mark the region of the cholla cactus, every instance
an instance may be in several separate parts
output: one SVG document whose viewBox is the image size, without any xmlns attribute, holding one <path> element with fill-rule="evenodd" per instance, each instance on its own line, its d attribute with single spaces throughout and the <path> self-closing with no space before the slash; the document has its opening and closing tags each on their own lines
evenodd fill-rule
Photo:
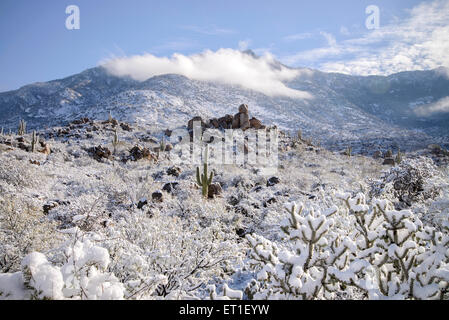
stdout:
<svg viewBox="0 0 449 320">
<path fill-rule="evenodd" d="M 200 169 L 198 166 L 196 169 L 196 175 L 197 183 L 201 188 L 202 186 L 202 194 L 204 197 L 208 197 L 208 193 L 210 184 L 212 183 L 213 175 L 214 175 L 212 171 L 211 170 L 210 175 L 208 179 L 208 147 L 206 147 L 204 160 L 203 167 L 203 174 L 200 175 Z"/>
<path fill-rule="evenodd" d="M 310 208 L 307 213 L 304 206 L 293 205 L 288 208 L 289 216 L 280 226 L 287 242 L 281 246 L 255 234 L 247 236 L 251 249 L 251 259 L 250 264 L 258 270 L 257 278 L 252 280 L 246 291 L 249 298 L 260 299 L 310 299 L 335 298 L 335 294 L 355 290 L 370 299 L 448 299 L 449 279 L 449 223 L 442 226 L 440 231 L 432 227 L 424 227 L 421 221 L 409 210 L 395 210 L 388 200 L 374 200 L 368 204 L 363 193 L 353 197 L 349 194 L 337 195 L 346 204 L 347 210 L 339 210 L 335 207 L 323 212 L 316 212 Z"/>
<path fill-rule="evenodd" d="M 36 149 L 38 142 L 38 137 L 36 133 L 37 132 L 33 130 L 31 144 L 31 151 L 34 152 L 36 151 Z"/>
<path fill-rule="evenodd" d="M 347 238 L 341 238 L 329 233 L 335 222 L 332 217 L 337 211 L 336 206 L 324 212 L 316 212 L 311 209 L 306 216 L 303 205 L 298 207 L 294 204 L 287 209 L 290 216 L 282 222 L 281 228 L 287 241 L 291 244 L 292 250 L 286 249 L 282 250 L 274 243 L 258 235 L 246 235 L 252 249 L 250 265 L 260 269 L 256 278 L 247 289 L 248 296 L 257 299 L 314 299 L 324 297 L 332 298 L 332 293 L 337 288 L 328 277 L 328 267 L 333 266 L 338 270 L 343 270 L 349 263 L 348 255 L 355 249 L 355 245 Z"/>
<path fill-rule="evenodd" d="M 396 211 L 388 200 L 375 200 L 368 206 L 362 193 L 352 199 L 348 193 L 340 196 L 345 202 L 349 210 L 355 217 L 355 224 L 358 250 L 353 259 L 365 265 L 365 269 L 348 277 L 350 269 L 346 271 L 347 275 L 329 270 L 331 276 L 349 285 L 354 285 L 360 290 L 364 291 L 369 298 L 390 298 L 401 299 L 410 298 L 417 299 L 448 298 L 447 292 L 448 288 L 449 272 L 448 266 L 449 260 L 449 254 L 447 247 L 449 243 L 448 228 L 444 226 L 444 233 L 429 227 L 424 227 L 421 221 L 409 210 Z"/>
<path fill-rule="evenodd" d="M 23 136 L 25 133 L 26 135 L 26 122 L 22 119 L 21 121 L 20 119 L 18 131 L 18 135 Z"/>
</svg>

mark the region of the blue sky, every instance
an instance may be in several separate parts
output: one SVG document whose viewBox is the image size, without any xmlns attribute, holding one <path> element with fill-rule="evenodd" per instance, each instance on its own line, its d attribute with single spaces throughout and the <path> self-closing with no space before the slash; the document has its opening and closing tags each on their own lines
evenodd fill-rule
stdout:
<svg viewBox="0 0 449 320">
<path fill-rule="evenodd" d="M 169 1 L 118 0 L 48 1 L 1 0 L 0 5 L 0 91 L 12 90 L 29 83 L 56 79 L 80 72 L 112 57 L 122 57 L 150 53 L 159 57 L 180 53 L 187 56 L 209 49 L 215 51 L 221 48 L 245 49 L 249 48 L 260 54 L 268 52 L 282 62 L 292 66 L 310 67 L 328 71 L 336 71 L 356 74 L 387 73 L 405 69 L 436 67 L 440 65 L 448 65 L 445 45 L 439 42 L 449 23 L 447 14 L 439 12 L 445 8 L 449 8 L 447 0 L 424 1 L 412 0 L 383 1 L 378 0 L 300 1 L 259 1 L 248 0 L 213 1 L 197 0 Z M 380 10 L 380 30 L 368 30 L 365 26 L 366 15 L 365 8 L 369 5 L 377 5 Z M 65 23 L 67 16 L 65 10 L 68 5 L 77 5 L 80 9 L 80 30 L 66 30 Z M 429 33 L 438 35 L 429 45 Z M 417 52 L 424 42 L 427 51 Z M 376 62 L 382 54 L 384 62 Z M 433 21 L 422 21 L 430 16 Z"/>
</svg>

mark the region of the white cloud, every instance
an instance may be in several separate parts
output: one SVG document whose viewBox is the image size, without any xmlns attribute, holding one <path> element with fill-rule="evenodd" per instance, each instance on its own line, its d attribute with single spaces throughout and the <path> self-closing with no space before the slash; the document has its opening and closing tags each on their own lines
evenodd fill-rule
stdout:
<svg viewBox="0 0 449 320">
<path fill-rule="evenodd" d="M 381 25 L 379 29 L 366 31 L 364 35 L 343 41 L 337 43 L 333 37 L 322 33 L 328 40 L 327 46 L 297 53 L 281 59 L 287 63 L 298 65 L 306 65 L 330 72 L 339 72 L 364 75 L 373 74 L 389 74 L 402 71 L 432 69 L 442 66 L 449 67 L 449 43 L 448 39 L 449 29 L 449 0 L 436 0 L 431 2 L 424 2 L 407 11 L 409 16 L 402 20 L 396 20 L 388 25 Z"/>
<path fill-rule="evenodd" d="M 272 68 L 275 61 L 272 55 L 266 54 L 257 58 L 234 49 L 220 49 L 215 52 L 208 50 L 201 53 L 188 56 L 180 54 L 174 54 L 170 57 L 158 57 L 151 54 L 147 54 L 106 60 L 101 64 L 112 74 L 119 76 L 129 76 L 136 80 L 143 81 L 153 76 L 165 74 L 179 74 L 195 80 L 212 81 L 241 86 L 271 96 L 286 96 L 294 98 L 311 99 L 310 93 L 289 88 L 283 82 L 301 75 L 301 71 L 284 67 Z"/>
<path fill-rule="evenodd" d="M 299 34 L 294 34 L 286 36 L 282 38 L 283 41 L 290 42 L 294 41 L 307 39 L 312 37 L 312 33 L 297 33 Z"/>
<path fill-rule="evenodd" d="M 416 108 L 414 111 L 417 115 L 425 117 L 428 116 L 432 115 L 436 113 L 449 113 L 449 97 L 445 97 L 433 103 Z"/>
</svg>

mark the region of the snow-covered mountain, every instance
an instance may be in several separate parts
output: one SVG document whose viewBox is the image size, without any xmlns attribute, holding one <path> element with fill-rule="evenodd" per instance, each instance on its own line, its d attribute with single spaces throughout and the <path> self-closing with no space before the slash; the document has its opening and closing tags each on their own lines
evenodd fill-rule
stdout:
<svg viewBox="0 0 449 320">
<path fill-rule="evenodd" d="M 240 87 L 211 82 L 192 80 L 180 75 L 169 74 L 153 77 L 141 83 L 130 78 L 110 75 L 103 67 L 96 67 L 63 79 L 28 85 L 14 91 L 0 93 L 0 126 L 15 130 L 20 119 L 25 119 L 31 129 L 64 124 L 76 118 L 85 117 L 104 120 L 110 111 L 115 118 L 151 128 L 165 129 L 183 125 L 193 116 L 199 115 L 205 117 L 221 116 L 227 113 L 234 114 L 238 105 L 245 103 L 249 105 L 251 114 L 268 124 L 275 124 L 282 129 L 292 132 L 301 129 L 304 134 L 332 148 L 350 144 L 372 149 L 374 145 L 398 145 L 405 149 L 424 145 L 434 142 L 445 144 L 449 133 L 449 113 L 424 117 L 419 116 L 413 111 L 417 107 L 435 102 L 449 95 L 449 80 L 442 70 L 404 72 L 387 76 L 354 76 L 309 70 L 286 84 L 290 87 L 311 93 L 314 99 L 307 100 L 284 97 L 272 97 Z"/>
</svg>

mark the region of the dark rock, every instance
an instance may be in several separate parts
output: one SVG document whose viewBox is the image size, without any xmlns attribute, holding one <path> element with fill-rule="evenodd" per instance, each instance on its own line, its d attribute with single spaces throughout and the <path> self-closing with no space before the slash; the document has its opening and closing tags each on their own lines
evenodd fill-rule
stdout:
<svg viewBox="0 0 449 320">
<path fill-rule="evenodd" d="M 221 195 L 222 191 L 222 188 L 220 184 L 218 183 L 213 183 L 209 186 L 208 193 L 208 198 L 215 198 L 213 197 Z"/>
<path fill-rule="evenodd" d="M 240 129 L 244 130 L 248 130 L 246 129 L 250 128 L 250 123 L 248 113 L 240 113 L 240 120 L 239 118 Z"/>
<path fill-rule="evenodd" d="M 394 166 L 395 164 L 395 160 L 392 158 L 385 158 L 383 162 L 383 165 L 390 165 Z"/>
<path fill-rule="evenodd" d="M 146 199 L 142 199 L 138 201 L 137 207 L 138 209 L 142 209 L 144 206 L 148 204 L 148 201 Z"/>
<path fill-rule="evenodd" d="M 269 198 L 265 203 L 268 204 L 276 203 L 277 201 L 278 200 L 274 197 Z"/>
<path fill-rule="evenodd" d="M 98 147 L 93 147 L 89 149 L 89 151 L 93 156 L 95 160 L 100 161 L 103 159 L 109 159 L 111 156 L 111 152 L 108 148 L 100 146 L 96 146 Z"/>
<path fill-rule="evenodd" d="M 155 202 L 162 202 L 163 200 L 163 195 L 161 191 L 156 191 L 152 193 L 152 200 Z"/>
<path fill-rule="evenodd" d="M 173 145 L 170 143 L 166 143 L 165 145 L 165 149 L 164 151 L 168 152 L 172 150 L 173 149 Z"/>
<path fill-rule="evenodd" d="M 263 129 L 264 126 L 262 125 L 261 121 L 254 117 L 249 120 L 250 126 L 252 128 L 257 129 L 255 130 L 262 129 Z"/>
<path fill-rule="evenodd" d="M 179 184 L 178 182 L 168 182 L 170 183 L 166 183 L 163 187 L 162 190 L 166 191 L 168 193 L 172 193 L 173 190 L 177 189 L 177 188 Z"/>
<path fill-rule="evenodd" d="M 132 129 L 130 125 L 126 123 L 122 122 L 124 123 L 120 123 L 120 128 L 121 126 L 122 130 L 130 132 L 132 132 Z"/>
<path fill-rule="evenodd" d="M 174 166 L 170 167 L 169 167 L 166 172 L 167 172 L 167 175 L 169 175 L 177 177 L 180 175 L 181 171 L 182 170 L 178 167 Z"/>
<path fill-rule="evenodd" d="M 55 208 L 60 205 L 70 205 L 70 203 L 69 201 L 57 200 L 53 200 L 43 205 L 43 213 L 47 215 L 49 212 L 51 210 Z"/>
<path fill-rule="evenodd" d="M 136 161 L 137 161 L 145 158 L 151 160 L 156 160 L 155 154 L 154 156 L 149 149 L 138 145 L 136 145 L 129 151 L 131 156 L 135 162 Z"/>
<path fill-rule="evenodd" d="M 201 122 L 201 127 L 204 128 L 205 128 L 206 125 L 203 120 L 202 117 L 198 116 L 195 116 L 195 117 L 188 121 L 188 128 L 189 130 L 193 130 L 193 126 L 194 122 Z"/>
<path fill-rule="evenodd" d="M 244 236 L 245 238 L 246 232 L 243 228 L 239 228 L 237 230 L 236 228 L 236 233 L 239 237 L 243 238 Z"/>
<path fill-rule="evenodd" d="M 166 129 L 164 132 L 164 134 L 168 137 L 170 137 L 172 134 L 172 130 Z"/>
<path fill-rule="evenodd" d="M 248 114 L 248 106 L 245 104 L 243 104 L 239 106 L 239 113 Z"/>
<path fill-rule="evenodd" d="M 240 113 L 238 113 L 234 115 L 232 123 L 232 129 L 236 129 L 240 128 Z"/>
<path fill-rule="evenodd" d="M 277 177 L 270 177 L 272 178 L 268 179 L 267 183 L 267 187 L 270 187 L 275 185 L 279 183 L 280 183 L 280 179 Z"/>
</svg>

